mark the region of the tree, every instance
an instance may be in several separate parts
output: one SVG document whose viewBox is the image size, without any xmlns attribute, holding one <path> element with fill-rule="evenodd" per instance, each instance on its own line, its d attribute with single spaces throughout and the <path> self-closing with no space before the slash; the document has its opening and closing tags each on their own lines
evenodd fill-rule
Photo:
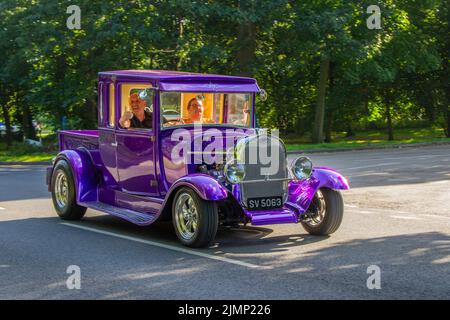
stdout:
<svg viewBox="0 0 450 320">
<path fill-rule="evenodd" d="M 270 96 L 266 102 L 258 101 L 258 120 L 262 126 L 278 128 L 285 134 L 307 137 L 318 143 L 331 140 L 333 131 L 345 131 L 351 136 L 371 122 L 385 120 L 383 126 L 391 139 L 397 122 L 402 119 L 426 119 L 431 124 L 440 123 L 450 136 L 449 78 L 448 1 L 438 0 L 415 1 L 411 0 L 385 0 L 378 3 L 381 8 L 382 28 L 373 30 L 367 27 L 367 7 L 372 4 L 370 0 L 354 1 L 323 0 L 319 1 L 203 0 L 192 2 L 177 0 L 160 0 L 149 3 L 143 0 L 95 1 L 79 0 L 82 21 L 80 30 L 68 30 L 66 26 L 68 2 L 63 0 L 49 1 L 3 0 L 0 4 L 0 49 L 7 58 L 0 61 L 0 92 L 1 116 L 10 131 L 12 124 L 20 124 L 27 137 L 34 137 L 32 120 L 43 119 L 56 129 L 62 128 L 62 118 L 67 118 L 69 128 L 94 128 L 96 121 L 96 80 L 98 71 L 136 68 L 161 69 L 254 76 Z"/>
</svg>

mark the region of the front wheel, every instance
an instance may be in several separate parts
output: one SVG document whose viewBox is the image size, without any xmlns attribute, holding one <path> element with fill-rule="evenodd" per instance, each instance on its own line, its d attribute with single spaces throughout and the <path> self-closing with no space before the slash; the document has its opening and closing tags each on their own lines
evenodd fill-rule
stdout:
<svg viewBox="0 0 450 320">
<path fill-rule="evenodd" d="M 344 207 L 343 198 L 340 192 L 332 189 L 323 188 L 318 190 L 315 194 L 307 213 L 308 217 L 307 219 L 301 222 L 305 230 L 309 233 L 315 235 L 328 235 L 334 233 L 339 227 L 343 219 Z"/>
<path fill-rule="evenodd" d="M 183 245 L 191 247 L 205 247 L 213 240 L 216 234 L 218 226 L 218 216 L 217 203 L 210 201 L 206 201 L 200 198 L 191 188 L 184 187 L 176 192 L 172 207 L 172 219 L 177 236 Z"/>
</svg>

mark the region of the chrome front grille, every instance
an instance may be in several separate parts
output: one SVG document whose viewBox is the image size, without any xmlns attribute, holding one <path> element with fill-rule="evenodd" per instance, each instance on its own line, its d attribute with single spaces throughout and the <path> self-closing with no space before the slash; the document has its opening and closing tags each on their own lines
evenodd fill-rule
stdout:
<svg viewBox="0 0 450 320">
<path fill-rule="evenodd" d="M 251 136 L 239 141 L 236 149 L 238 158 L 245 168 L 245 179 L 240 183 L 241 197 L 241 203 L 245 206 L 249 198 L 256 198 L 281 196 L 284 202 L 286 198 L 288 181 L 288 172 L 286 162 L 286 150 L 282 141 L 274 136 L 264 135 Z"/>
</svg>

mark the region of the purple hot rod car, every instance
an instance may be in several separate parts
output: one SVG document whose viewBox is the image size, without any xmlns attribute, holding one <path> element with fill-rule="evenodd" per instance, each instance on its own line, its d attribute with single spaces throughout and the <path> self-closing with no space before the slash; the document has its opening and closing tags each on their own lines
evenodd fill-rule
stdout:
<svg viewBox="0 0 450 320">
<path fill-rule="evenodd" d="M 185 246 L 204 247 L 214 239 L 218 226 L 236 226 L 242 224 L 262 225 L 300 222 L 310 234 L 325 235 L 335 232 L 342 221 L 344 208 L 340 189 L 350 189 L 347 180 L 336 171 L 322 167 L 314 167 L 308 158 L 301 156 L 288 163 L 285 146 L 275 133 L 256 128 L 255 97 L 262 92 L 253 78 L 150 70 L 99 72 L 98 97 L 98 130 L 67 130 L 59 132 L 60 151 L 47 171 L 47 182 L 56 211 L 62 219 L 73 220 L 81 219 L 87 208 L 103 211 L 141 226 L 149 225 L 159 220 L 172 220 L 177 237 Z"/>
</svg>

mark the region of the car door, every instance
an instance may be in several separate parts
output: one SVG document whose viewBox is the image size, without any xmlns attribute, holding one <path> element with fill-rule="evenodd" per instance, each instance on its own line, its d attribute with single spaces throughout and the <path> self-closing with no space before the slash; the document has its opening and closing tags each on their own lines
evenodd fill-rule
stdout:
<svg viewBox="0 0 450 320">
<path fill-rule="evenodd" d="M 112 83 L 100 83 L 99 86 L 99 132 L 99 150 L 105 169 L 104 177 L 109 186 L 116 186 L 119 180 L 118 177 L 116 157 L 116 142 L 115 133 L 116 119 L 115 96 L 115 85 Z"/>
<path fill-rule="evenodd" d="M 117 168 L 119 179 L 119 184 L 122 191 L 134 195 L 153 196 L 158 194 L 158 188 L 155 175 L 155 142 L 154 136 L 155 120 L 152 116 L 152 128 L 125 128 L 117 127 L 115 134 L 117 145 Z M 150 84 L 136 83 L 121 83 L 120 86 L 119 110 L 120 110 L 119 118 L 125 111 L 129 110 L 129 100 L 130 94 L 138 92 L 140 94 L 145 92 L 147 96 L 145 98 L 147 104 L 146 108 L 152 115 L 155 97 L 154 91 Z"/>
</svg>

